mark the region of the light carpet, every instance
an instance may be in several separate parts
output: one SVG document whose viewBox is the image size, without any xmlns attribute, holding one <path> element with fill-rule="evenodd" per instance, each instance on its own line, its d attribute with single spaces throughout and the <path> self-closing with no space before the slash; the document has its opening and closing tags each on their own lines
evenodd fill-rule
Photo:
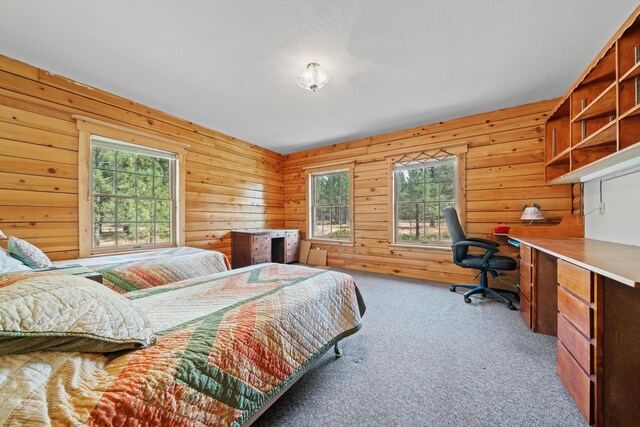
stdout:
<svg viewBox="0 0 640 427">
<path fill-rule="evenodd" d="M 450 293 L 446 284 L 354 271 L 340 270 L 352 275 L 362 292 L 367 307 L 362 330 L 340 342 L 345 355 L 336 360 L 331 349 L 253 425 L 260 426 L 586 426 L 585 421 L 556 374 L 556 338 L 531 332 L 524 323 L 519 313 L 494 300 L 475 298 L 472 304 L 465 304 L 461 294 Z"/>
</svg>

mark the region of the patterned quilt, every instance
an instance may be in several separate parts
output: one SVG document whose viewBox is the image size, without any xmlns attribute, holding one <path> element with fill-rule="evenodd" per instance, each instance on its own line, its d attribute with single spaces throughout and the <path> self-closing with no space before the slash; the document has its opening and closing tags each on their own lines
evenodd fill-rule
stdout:
<svg viewBox="0 0 640 427">
<path fill-rule="evenodd" d="M 158 344 L 144 349 L 109 354 L 40 352 L 0 357 L 0 426 L 61 426 L 78 425 L 101 426 L 238 426 L 243 424 L 270 398 L 302 374 L 306 367 L 332 346 L 334 342 L 356 332 L 360 327 L 365 305 L 351 276 L 336 272 L 279 264 L 263 264 L 131 292 L 125 295 L 144 312 L 159 335 Z"/>
<path fill-rule="evenodd" d="M 115 291 L 123 293 L 172 283 L 187 279 L 208 275 L 229 270 L 228 260 L 224 254 L 214 251 L 197 250 L 192 252 L 169 254 L 156 258 L 114 263 L 91 265 L 87 267 L 100 273 L 103 277 L 103 283 Z"/>
</svg>

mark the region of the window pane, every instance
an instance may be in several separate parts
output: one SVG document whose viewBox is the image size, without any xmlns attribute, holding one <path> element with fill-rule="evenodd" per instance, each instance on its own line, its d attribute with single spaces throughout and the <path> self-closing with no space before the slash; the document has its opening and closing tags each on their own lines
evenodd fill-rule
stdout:
<svg viewBox="0 0 640 427">
<path fill-rule="evenodd" d="M 445 163 L 435 168 L 435 180 L 440 181 L 453 181 L 455 172 L 455 165 L 452 163 Z"/>
<path fill-rule="evenodd" d="M 327 221 L 326 214 L 330 208 L 317 207 L 315 213 L 315 221 L 314 235 L 320 237 L 325 237 L 325 225 Z"/>
<path fill-rule="evenodd" d="M 136 228 L 135 223 L 119 223 L 117 227 L 118 246 L 132 245 L 136 245 Z"/>
<path fill-rule="evenodd" d="M 137 223 L 138 240 L 138 244 L 144 245 L 145 244 L 149 244 L 153 243 L 154 233 L 154 223 Z"/>
<path fill-rule="evenodd" d="M 133 153 L 121 151 L 116 151 L 116 168 L 118 171 L 133 172 L 135 171 L 135 159 L 136 155 Z"/>
<path fill-rule="evenodd" d="M 94 241 L 96 247 L 107 247 L 115 245 L 115 224 L 111 223 L 94 223 Z"/>
<path fill-rule="evenodd" d="M 155 243 L 168 243 L 171 241 L 170 234 L 170 223 L 166 222 L 156 223 Z"/>
<path fill-rule="evenodd" d="M 138 200 L 137 203 L 138 210 L 137 213 L 138 215 L 137 220 L 142 222 L 149 221 L 154 221 L 155 217 L 155 211 L 154 207 L 155 203 L 153 200 Z"/>
<path fill-rule="evenodd" d="M 327 176 L 315 176 L 314 181 L 315 197 L 316 205 L 328 205 L 330 200 L 330 195 L 329 180 Z"/>
<path fill-rule="evenodd" d="M 149 175 L 136 175 L 137 191 L 137 197 L 153 197 L 153 176 Z"/>
<path fill-rule="evenodd" d="M 136 161 L 137 163 L 137 167 L 136 172 L 139 174 L 153 175 L 154 162 L 154 158 L 149 156 L 141 155 L 137 155 Z"/>
<path fill-rule="evenodd" d="M 156 221 L 171 221 L 171 202 L 167 201 L 156 201 Z"/>
<path fill-rule="evenodd" d="M 420 240 L 424 228 L 423 221 L 424 217 L 423 212 L 423 205 L 419 203 L 406 203 L 398 206 L 397 235 L 398 240 Z"/>
<path fill-rule="evenodd" d="M 93 188 L 93 194 L 114 194 L 114 171 L 110 170 L 94 169 L 92 174 Z"/>
<path fill-rule="evenodd" d="M 93 210 L 94 222 L 115 222 L 115 199 L 108 197 L 94 197 Z"/>
<path fill-rule="evenodd" d="M 425 186 L 425 196 L 424 200 L 429 201 L 435 201 L 439 200 L 439 184 L 435 183 L 427 183 Z"/>
<path fill-rule="evenodd" d="M 439 203 L 426 203 L 424 206 L 424 225 L 423 236 L 422 240 L 429 242 L 437 242 L 439 237 Z"/>
<path fill-rule="evenodd" d="M 344 205 L 341 209 L 341 228 L 340 233 L 342 237 L 350 237 L 351 233 L 350 226 L 350 222 L 349 207 Z"/>
<path fill-rule="evenodd" d="M 455 199 L 455 186 L 453 182 L 444 182 L 440 184 L 440 200 L 449 201 L 454 201 Z"/>
<path fill-rule="evenodd" d="M 170 182 L 168 174 L 163 176 L 154 176 L 154 184 L 155 188 L 154 192 L 154 196 L 158 198 L 170 198 Z"/>
<path fill-rule="evenodd" d="M 452 203 L 441 203 L 440 208 L 440 221 L 439 225 L 440 229 L 440 240 L 444 242 L 451 242 L 451 237 L 446 226 L 446 224 L 444 220 L 444 208 L 447 206 L 454 206 L 454 204 Z"/>
<path fill-rule="evenodd" d="M 108 169 L 113 170 L 115 166 L 115 154 L 114 150 L 98 147 L 92 147 L 93 157 L 93 162 L 92 164 L 93 168 Z"/>
<path fill-rule="evenodd" d="M 120 195 L 129 196 L 133 196 L 135 192 L 135 176 L 133 173 L 129 173 L 117 172 L 116 177 L 116 194 Z"/>
<path fill-rule="evenodd" d="M 116 203 L 117 209 L 117 223 L 128 222 L 136 222 L 136 208 L 134 199 L 117 199 Z"/>
<path fill-rule="evenodd" d="M 169 176 L 170 174 L 170 160 L 166 159 L 156 158 L 154 160 L 155 175 L 158 176 Z"/>
</svg>

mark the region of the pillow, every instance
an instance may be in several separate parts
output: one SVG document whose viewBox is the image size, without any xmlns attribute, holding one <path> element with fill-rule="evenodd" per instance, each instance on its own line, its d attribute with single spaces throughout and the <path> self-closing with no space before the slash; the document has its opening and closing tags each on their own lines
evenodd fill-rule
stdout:
<svg viewBox="0 0 640 427">
<path fill-rule="evenodd" d="M 30 271 L 31 269 L 15 258 L 13 258 L 5 249 L 0 249 L 0 274 L 19 271 Z"/>
<path fill-rule="evenodd" d="M 55 351 L 98 352 L 110 352 L 119 350 L 146 347 L 155 343 L 156 337 L 150 326 L 146 316 L 121 295 L 96 282 L 82 277 L 64 274 L 53 271 L 37 272 L 30 271 L 11 273 L 0 277 L 0 355 L 22 353 L 45 350 Z"/>
<path fill-rule="evenodd" d="M 8 244 L 8 248 L 11 255 L 22 262 L 29 267 L 34 269 L 39 268 L 48 268 L 53 267 L 53 265 L 48 257 L 39 249 L 25 240 L 20 239 L 10 236 Z"/>
</svg>

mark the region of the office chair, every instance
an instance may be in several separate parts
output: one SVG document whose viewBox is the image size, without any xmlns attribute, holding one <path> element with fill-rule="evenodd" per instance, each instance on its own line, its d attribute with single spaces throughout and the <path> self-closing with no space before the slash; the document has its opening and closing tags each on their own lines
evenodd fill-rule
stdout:
<svg viewBox="0 0 640 427">
<path fill-rule="evenodd" d="M 501 294 L 511 294 L 519 302 L 519 294 L 515 291 L 488 287 L 488 280 L 487 273 L 491 273 L 492 277 L 498 277 L 497 271 L 506 270 L 517 270 L 517 264 L 514 259 L 504 256 L 495 255 L 498 250 L 499 243 L 484 239 L 466 237 L 459 221 L 456 210 L 452 205 L 444 208 L 444 216 L 446 225 L 452 240 L 453 263 L 463 268 L 480 269 L 480 285 L 453 284 L 449 290 L 454 293 L 458 287 L 469 289 L 464 295 L 465 303 L 471 303 L 469 296 L 481 293 L 483 297 L 490 295 L 505 303 L 512 310 L 517 310 L 512 301 Z M 468 250 L 472 247 L 486 250 L 485 254 L 469 254 Z"/>
</svg>

